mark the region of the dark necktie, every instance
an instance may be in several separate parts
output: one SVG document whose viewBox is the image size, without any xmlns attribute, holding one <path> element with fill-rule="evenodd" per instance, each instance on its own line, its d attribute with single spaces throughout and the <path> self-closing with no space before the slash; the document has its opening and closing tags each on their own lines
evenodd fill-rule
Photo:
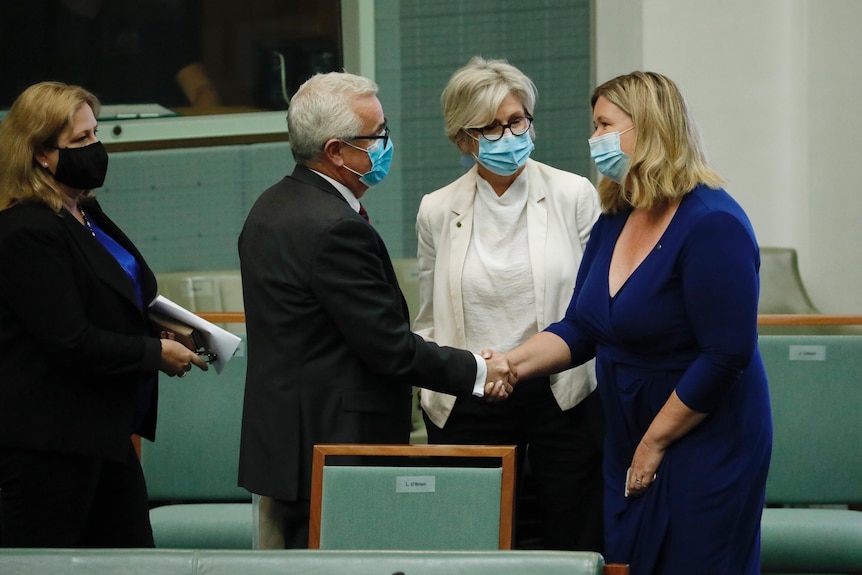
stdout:
<svg viewBox="0 0 862 575">
<path fill-rule="evenodd" d="M 370 223 L 370 221 L 369 217 L 365 208 L 361 203 L 359 209 L 359 214 L 366 222 Z"/>
</svg>

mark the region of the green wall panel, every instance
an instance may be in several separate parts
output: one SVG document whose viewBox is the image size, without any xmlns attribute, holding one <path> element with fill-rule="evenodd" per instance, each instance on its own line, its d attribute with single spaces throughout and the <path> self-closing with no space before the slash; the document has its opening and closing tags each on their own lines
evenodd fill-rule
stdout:
<svg viewBox="0 0 862 575">
<path fill-rule="evenodd" d="M 435 0 L 375 0 L 376 79 L 380 87 L 380 98 L 392 128 L 398 172 L 376 189 L 371 190 L 363 202 L 382 217 L 376 221 L 394 257 L 416 257 L 415 217 L 421 197 L 457 178 L 463 171 L 458 152 L 444 135 L 439 96 L 452 73 L 475 55 L 505 59 L 525 72 L 536 83 L 539 94 L 535 115 L 536 149 L 532 157 L 556 167 L 589 176 L 591 167 L 587 140 L 592 131 L 589 98 L 591 87 L 590 0 L 545 0 L 526 3 L 512 0 Z"/>
<path fill-rule="evenodd" d="M 104 209 L 133 240 L 156 273 L 238 268 L 237 241 L 243 222 L 255 199 L 267 188 L 292 170 L 294 164 L 287 144 L 247 145 L 132 152 L 115 152 L 110 154 L 109 171 L 105 186 L 96 194 Z"/>
</svg>

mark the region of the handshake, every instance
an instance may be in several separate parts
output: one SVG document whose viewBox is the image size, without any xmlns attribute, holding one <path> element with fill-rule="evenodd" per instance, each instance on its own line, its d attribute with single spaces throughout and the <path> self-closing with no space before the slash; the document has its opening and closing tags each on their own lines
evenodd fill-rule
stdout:
<svg viewBox="0 0 862 575">
<path fill-rule="evenodd" d="M 486 348 L 482 350 L 481 355 L 486 360 L 487 376 L 484 391 L 484 399 L 489 402 L 498 402 L 506 399 L 513 390 L 518 380 L 518 376 L 516 368 L 505 354 L 498 353 Z"/>
</svg>

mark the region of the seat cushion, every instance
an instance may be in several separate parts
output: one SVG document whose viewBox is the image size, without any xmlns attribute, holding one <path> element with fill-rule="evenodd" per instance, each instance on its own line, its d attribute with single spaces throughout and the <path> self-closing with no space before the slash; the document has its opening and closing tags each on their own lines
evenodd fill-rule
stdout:
<svg viewBox="0 0 862 575">
<path fill-rule="evenodd" d="M 761 550 L 762 568 L 764 572 L 788 571 L 795 572 L 841 573 L 862 571 L 862 512 L 838 509 L 786 508 L 766 508 L 762 518 L 762 545 Z"/>
<path fill-rule="evenodd" d="M 253 549 L 253 511 L 251 503 L 190 503 L 182 504 L 165 505 L 151 509 L 150 516 L 156 548 L 193 549 Z"/>
</svg>

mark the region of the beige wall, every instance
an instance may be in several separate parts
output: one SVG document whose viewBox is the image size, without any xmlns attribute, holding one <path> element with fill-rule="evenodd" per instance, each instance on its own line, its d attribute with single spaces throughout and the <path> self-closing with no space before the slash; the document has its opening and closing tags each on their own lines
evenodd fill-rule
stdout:
<svg viewBox="0 0 862 575">
<path fill-rule="evenodd" d="M 637 69 L 649 69 L 664 73 L 679 83 L 694 113 L 714 165 L 728 181 L 727 188 L 743 205 L 753 221 L 761 245 L 792 246 L 799 251 L 802 276 L 816 304 L 826 313 L 862 313 L 862 193 L 857 182 L 858 143 L 862 134 L 862 115 L 860 111 L 862 38 L 857 29 L 862 19 L 862 2 L 849 0 L 595 0 L 596 82 Z"/>
</svg>

